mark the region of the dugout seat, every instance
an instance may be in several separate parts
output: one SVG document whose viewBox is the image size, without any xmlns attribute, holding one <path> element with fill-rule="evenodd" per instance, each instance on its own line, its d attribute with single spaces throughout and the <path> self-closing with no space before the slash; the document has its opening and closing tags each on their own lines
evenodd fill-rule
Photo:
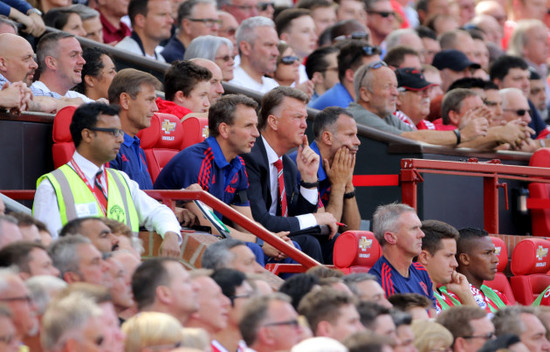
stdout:
<svg viewBox="0 0 550 352">
<path fill-rule="evenodd" d="M 535 209 L 531 208 L 530 210 L 533 236 L 550 236 L 550 209 Z M 533 182 L 528 185 L 529 193 L 529 198 L 536 199 L 550 199 L 550 184 Z M 530 166 L 543 167 L 550 167 L 550 148 L 543 148 L 536 151 L 531 157 L 529 164 Z"/>
<path fill-rule="evenodd" d="M 184 118 L 181 123 L 183 127 L 184 135 L 181 146 L 182 150 L 190 146 L 203 141 L 209 136 L 208 122 L 208 118 L 200 117 L 190 116 Z"/>
<path fill-rule="evenodd" d="M 510 304 L 515 304 L 516 302 L 510 283 L 504 272 L 508 264 L 508 254 L 506 245 L 503 240 L 497 237 L 490 237 L 494 244 L 496 252 L 499 259 L 497 270 L 498 270 L 493 281 L 485 281 L 484 284 L 494 289 L 499 291 L 505 295 L 508 300 Z"/>
<path fill-rule="evenodd" d="M 56 169 L 70 161 L 74 153 L 75 149 L 69 127 L 71 123 L 73 115 L 76 109 L 76 106 L 67 106 L 58 111 L 54 119 L 52 132 L 53 144 L 52 150 L 54 166 Z"/>
<path fill-rule="evenodd" d="M 524 239 L 515 246 L 512 256 L 511 266 L 511 270 L 514 275 L 510 279 L 511 286 L 515 297 L 518 303 L 525 305 L 530 305 L 550 284 L 550 277 L 546 274 L 550 268 L 550 258 L 549 254 L 550 246 L 550 241 L 543 239 Z"/>
<path fill-rule="evenodd" d="M 335 267 L 342 271 L 346 274 L 356 272 L 368 272 L 370 269 L 382 255 L 382 250 L 373 233 L 369 231 L 346 231 L 339 236 L 335 242 L 333 253 L 333 260 Z"/>
<path fill-rule="evenodd" d="M 148 169 L 153 182 L 154 183 L 159 174 L 165 165 L 181 150 L 181 146 L 184 135 L 183 127 L 180 122 L 180 119 L 171 114 L 161 113 L 156 113 L 152 118 L 150 127 L 142 130 L 137 135 L 141 141 L 141 146 L 144 150 L 147 159 Z"/>
</svg>

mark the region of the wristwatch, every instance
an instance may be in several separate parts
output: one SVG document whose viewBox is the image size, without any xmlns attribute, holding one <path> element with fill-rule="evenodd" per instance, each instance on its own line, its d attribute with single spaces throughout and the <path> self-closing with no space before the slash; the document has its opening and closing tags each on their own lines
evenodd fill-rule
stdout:
<svg viewBox="0 0 550 352">
<path fill-rule="evenodd" d="M 33 14 L 33 13 L 38 15 L 41 16 L 42 16 L 42 12 L 39 10 L 35 8 L 32 8 L 28 10 L 26 14 L 27 15 Z"/>
</svg>

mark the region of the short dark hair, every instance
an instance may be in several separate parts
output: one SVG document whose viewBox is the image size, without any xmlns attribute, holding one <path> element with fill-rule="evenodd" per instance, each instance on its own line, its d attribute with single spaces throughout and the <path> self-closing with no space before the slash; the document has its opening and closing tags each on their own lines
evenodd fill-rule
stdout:
<svg viewBox="0 0 550 352">
<path fill-rule="evenodd" d="M 372 47 L 367 41 L 361 40 L 352 40 L 340 48 L 340 52 L 337 58 L 338 64 L 338 74 L 340 81 L 343 81 L 347 69 L 357 70 L 362 64 L 362 58 L 370 56 L 364 51 L 364 47 Z M 372 51 L 373 55 L 380 54 L 380 50 L 375 46 Z"/>
<path fill-rule="evenodd" d="M 78 148 L 82 140 L 82 131 L 85 129 L 89 129 L 95 127 L 98 121 L 99 115 L 103 115 L 114 116 L 119 114 L 120 108 L 115 105 L 109 105 L 102 103 L 91 103 L 87 104 L 84 104 L 77 108 L 74 113 L 70 126 L 71 135 L 76 148 Z"/>
<path fill-rule="evenodd" d="M 86 89 L 85 76 L 98 77 L 101 71 L 104 67 L 102 56 L 105 55 L 109 57 L 114 62 L 113 58 L 107 51 L 102 48 L 96 47 L 88 47 L 84 48 L 82 57 L 86 62 L 83 67 L 81 73 L 82 81 L 76 86 L 72 89 L 82 94 L 86 94 Z"/>
<path fill-rule="evenodd" d="M 461 253 L 468 253 L 472 250 L 472 246 L 471 241 L 490 236 L 489 235 L 488 232 L 482 229 L 470 227 L 459 230 L 459 238 L 457 241 L 457 257 Z"/>
<path fill-rule="evenodd" d="M 227 268 L 223 268 L 217 270 L 212 273 L 211 278 L 219 285 L 221 289 L 223 294 L 230 299 L 232 306 L 234 306 L 234 297 L 236 293 L 236 288 L 241 286 L 246 280 L 246 275 L 238 270 Z"/>
<path fill-rule="evenodd" d="M 166 72 L 164 77 L 165 93 L 166 100 L 172 101 L 174 98 L 177 91 L 182 91 L 184 96 L 188 97 L 198 82 L 208 81 L 212 78 L 212 74 L 209 70 L 190 61 L 175 61 Z"/>
<path fill-rule="evenodd" d="M 277 32 L 279 36 L 283 33 L 288 31 L 290 27 L 293 20 L 304 16 L 311 16 L 310 10 L 302 8 L 288 8 L 279 13 L 274 20 L 276 27 Z"/>
<path fill-rule="evenodd" d="M 452 239 L 456 241 L 459 237 L 459 233 L 457 229 L 450 225 L 444 222 L 436 220 L 423 220 L 421 230 L 424 232 L 425 236 L 422 240 L 422 249 L 428 251 L 431 255 L 435 255 L 436 252 L 442 248 L 441 240 L 446 239 Z"/>
<path fill-rule="evenodd" d="M 299 0 L 296 5 L 296 8 L 302 8 L 311 10 L 311 11 L 318 8 L 333 7 L 334 5 L 331 1 L 325 0 Z"/>
<path fill-rule="evenodd" d="M 314 72 L 320 72 L 324 75 L 329 66 L 329 64 L 325 57 L 328 55 L 339 52 L 339 49 L 333 46 L 326 46 L 328 47 L 319 48 L 312 52 L 308 57 L 305 66 L 306 73 L 309 79 L 313 79 Z"/>
<path fill-rule="evenodd" d="M 76 11 L 69 8 L 53 8 L 43 15 L 43 19 L 46 26 L 52 27 L 61 30 L 64 28 L 67 23 L 71 14 L 80 15 Z"/>
<path fill-rule="evenodd" d="M 308 103 L 309 99 L 307 95 L 301 91 L 294 88 L 289 87 L 285 86 L 278 86 L 267 93 L 263 96 L 261 104 L 261 111 L 260 109 L 258 128 L 259 130 L 263 130 L 266 126 L 268 117 L 272 114 L 275 109 L 281 105 L 284 98 L 287 97 L 299 100 L 306 104 Z"/>
<path fill-rule="evenodd" d="M 139 14 L 144 15 L 142 16 L 147 16 L 148 10 L 148 4 L 149 0 L 130 0 L 128 7 L 128 15 L 130 19 L 132 26 L 135 26 L 135 17 Z"/>
<path fill-rule="evenodd" d="M 177 28 L 181 28 L 181 22 L 185 19 L 191 17 L 191 13 L 194 8 L 198 3 L 198 1 L 196 0 L 188 0 L 179 4 L 177 11 L 177 17 L 176 24 L 175 24 Z"/>
<path fill-rule="evenodd" d="M 98 217 L 89 216 L 87 217 L 76 218 L 71 220 L 64 225 L 59 234 L 59 237 L 63 237 L 73 235 L 81 234 L 82 225 L 85 221 L 92 220 L 102 221 L 102 219 Z"/>
<path fill-rule="evenodd" d="M 426 38 L 437 40 L 437 34 L 431 29 L 425 26 L 421 26 L 423 25 L 416 27 L 415 29 L 418 35 L 421 39 Z"/>
<path fill-rule="evenodd" d="M 319 284 L 319 280 L 316 276 L 306 273 L 300 273 L 292 276 L 283 282 L 283 283 L 279 289 L 279 292 L 286 294 L 291 297 L 293 307 L 297 310 L 300 302 L 303 297 L 312 290 L 314 286 Z"/>
<path fill-rule="evenodd" d="M 30 252 L 35 249 L 41 249 L 46 251 L 46 248 L 41 244 L 36 242 L 18 241 L 9 244 L 1 249 L 0 250 L 0 267 L 9 267 L 15 265 L 19 271 L 23 272 L 30 273 L 29 263 L 31 259 L 30 256 Z"/>
<path fill-rule="evenodd" d="M 436 322 L 442 325 L 452 333 L 454 341 L 459 337 L 471 336 L 474 332 L 474 331 L 470 323 L 473 320 L 481 319 L 487 316 L 487 312 L 479 307 L 467 306 L 456 306 L 443 311 L 439 315 L 436 319 Z"/>
<path fill-rule="evenodd" d="M 415 50 L 407 46 L 399 45 L 389 50 L 384 57 L 384 61 L 387 65 L 392 67 L 399 68 L 403 63 L 405 59 L 405 56 L 409 55 L 413 55 L 419 57 L 419 53 Z"/>
<path fill-rule="evenodd" d="M 404 311 L 408 311 L 409 309 L 421 307 L 420 308 L 430 309 L 433 305 L 433 302 L 427 297 L 423 295 L 416 293 L 404 293 L 402 294 L 395 294 L 389 297 L 388 300 L 395 308 Z"/>
<path fill-rule="evenodd" d="M 510 69 L 517 68 L 524 70 L 528 70 L 529 67 L 526 61 L 520 57 L 508 55 L 502 55 L 493 62 L 490 67 L 489 72 L 490 78 L 493 82 L 496 79 L 503 80 L 508 74 Z"/>
<path fill-rule="evenodd" d="M 459 88 L 463 88 L 467 89 L 476 88 L 483 89 L 485 86 L 485 82 L 483 79 L 474 77 L 465 77 L 457 80 L 452 83 L 449 87 L 447 91 L 448 92 L 454 89 Z"/>
<path fill-rule="evenodd" d="M 318 325 L 322 321 L 326 321 L 333 322 L 337 320 L 340 314 L 339 310 L 341 307 L 355 304 L 352 296 L 342 291 L 329 287 L 324 287 L 318 290 L 312 291 L 305 295 L 300 302 L 298 307 L 298 311 L 300 314 L 305 316 L 313 332 L 315 333 Z"/>
<path fill-rule="evenodd" d="M 322 132 L 328 129 L 331 129 L 341 115 L 345 115 L 353 119 L 353 116 L 345 109 L 340 107 L 332 106 L 324 109 L 316 115 L 313 121 L 312 127 L 315 140 L 321 137 Z"/>
<path fill-rule="evenodd" d="M 108 94 L 109 100 L 111 104 L 118 104 L 120 101 L 120 96 L 122 93 L 126 93 L 133 99 L 135 99 L 141 90 L 141 86 L 144 84 L 152 85 L 155 89 L 161 89 L 162 85 L 158 79 L 149 73 L 131 68 L 127 68 L 118 72 L 113 79 L 110 86 L 109 85 Z"/>
<path fill-rule="evenodd" d="M 458 112 L 462 106 L 462 102 L 467 98 L 471 96 L 476 96 L 479 94 L 469 89 L 461 88 L 457 88 L 447 92 L 444 96 L 441 106 L 442 116 L 443 123 L 447 125 L 451 123 L 449 115 L 449 112 L 452 111 Z"/>
<path fill-rule="evenodd" d="M 168 258 L 152 258 L 145 261 L 138 266 L 133 275 L 131 284 L 133 294 L 138 310 L 140 310 L 154 303 L 156 296 L 156 290 L 158 286 L 170 284 L 170 277 L 165 264 L 170 262 L 179 263 L 178 259 Z"/>
<path fill-rule="evenodd" d="M 391 310 L 377 303 L 369 301 L 360 301 L 357 305 L 357 310 L 360 316 L 361 323 L 368 329 L 375 330 L 376 328 L 375 321 L 379 315 L 389 315 Z"/>
<path fill-rule="evenodd" d="M 237 108 L 240 105 L 251 108 L 255 110 L 259 107 L 256 101 L 244 95 L 230 94 L 229 95 L 225 95 L 218 99 L 210 108 L 208 113 L 209 131 L 210 135 L 214 137 L 219 136 L 219 127 L 222 122 L 228 125 L 233 125 Z"/>
</svg>

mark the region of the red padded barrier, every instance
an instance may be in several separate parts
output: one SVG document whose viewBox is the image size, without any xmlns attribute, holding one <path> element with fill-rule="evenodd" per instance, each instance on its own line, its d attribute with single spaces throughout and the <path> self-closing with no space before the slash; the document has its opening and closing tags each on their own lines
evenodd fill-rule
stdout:
<svg viewBox="0 0 550 352">
<path fill-rule="evenodd" d="M 530 209 L 532 225 L 532 232 L 534 236 L 550 236 L 550 209 Z M 533 153 L 529 163 L 530 166 L 546 167 L 550 167 L 550 148 L 542 148 Z M 529 191 L 529 197 L 536 199 L 550 199 L 550 184 L 540 183 L 530 183 L 528 187 Z"/>
<path fill-rule="evenodd" d="M 69 128 L 71 123 L 74 112 L 77 108 L 73 106 L 67 106 L 58 111 L 54 119 L 52 135 L 53 141 L 54 143 L 52 149 L 53 159 L 55 169 L 70 161 L 74 153 L 75 148 Z"/>
<path fill-rule="evenodd" d="M 484 284 L 494 289 L 499 291 L 504 294 L 507 298 L 510 304 L 515 304 L 516 300 L 512 289 L 507 277 L 503 273 L 507 266 L 508 262 L 508 256 L 507 247 L 504 241 L 497 237 L 490 237 L 494 244 L 496 253 L 499 259 L 499 263 L 497 267 L 498 272 L 496 274 L 494 280 L 490 281 L 485 281 Z"/>
<path fill-rule="evenodd" d="M 346 231 L 339 236 L 334 245 L 333 258 L 335 267 L 346 272 L 365 272 L 369 270 L 382 255 L 382 251 L 381 247 L 375 238 L 373 233 L 369 231 Z"/>
<path fill-rule="evenodd" d="M 194 144 L 201 142 L 209 136 L 208 123 L 208 119 L 199 117 L 188 117 L 183 119 L 181 123 L 183 127 L 184 131 L 184 137 L 182 141 L 181 148 L 182 150 Z"/>
<path fill-rule="evenodd" d="M 550 284 L 550 276 L 545 274 L 550 268 L 550 258 L 549 253 L 550 245 L 550 241 L 543 239 L 526 239 L 519 242 L 515 247 L 512 255 L 511 270 L 514 275 L 510 280 L 514 295 L 517 301 L 521 304 L 527 305 L 532 303 L 536 297 L 546 289 Z"/>
</svg>

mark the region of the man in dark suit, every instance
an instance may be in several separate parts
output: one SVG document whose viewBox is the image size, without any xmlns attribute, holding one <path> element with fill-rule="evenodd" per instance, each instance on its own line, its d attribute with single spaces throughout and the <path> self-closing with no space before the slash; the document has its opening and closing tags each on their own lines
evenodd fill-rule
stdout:
<svg viewBox="0 0 550 352">
<path fill-rule="evenodd" d="M 273 89 L 263 96 L 258 126 L 261 133 L 250 153 L 243 156 L 246 166 L 249 182 L 248 196 L 254 219 L 273 232 L 288 231 L 294 232 L 299 230 L 312 229 L 311 233 L 315 233 L 314 228 L 318 225 L 327 225 L 330 231 L 330 235 L 318 235 L 302 234 L 293 236 L 292 239 L 299 243 L 304 252 L 321 262 L 332 263 L 332 252 L 337 226 L 333 215 L 326 212 L 317 212 L 319 202 L 317 189 L 318 183 L 317 172 L 319 164 L 319 156 L 310 148 L 305 134 L 307 114 L 306 107 L 308 100 L 307 96 L 299 90 L 282 86 Z M 298 148 L 296 164 L 285 154 L 294 148 Z M 300 185 L 297 184 L 297 174 L 299 170 L 301 177 Z"/>
</svg>

